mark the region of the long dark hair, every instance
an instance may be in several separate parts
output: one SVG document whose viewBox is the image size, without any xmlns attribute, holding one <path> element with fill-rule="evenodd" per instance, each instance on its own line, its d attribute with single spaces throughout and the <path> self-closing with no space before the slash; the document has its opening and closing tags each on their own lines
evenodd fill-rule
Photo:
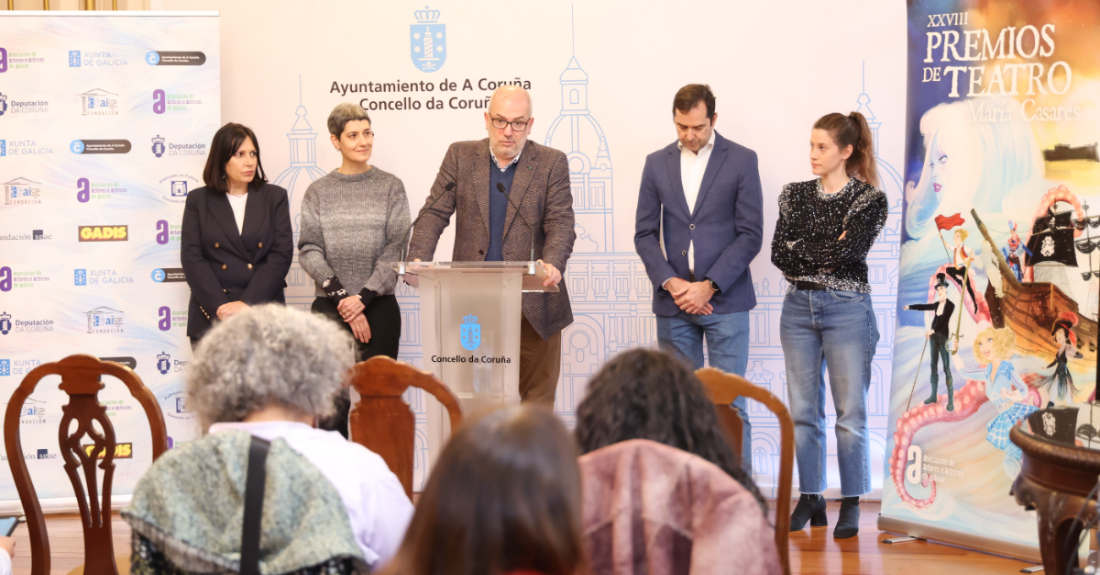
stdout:
<svg viewBox="0 0 1100 575">
<path fill-rule="evenodd" d="M 252 130 L 244 125 L 235 123 L 227 123 L 215 133 L 203 172 L 203 179 L 206 186 L 213 190 L 224 193 L 228 191 L 228 184 L 226 177 L 225 166 L 247 138 L 250 139 L 256 150 L 257 168 L 249 188 L 253 189 L 268 181 L 262 165 L 259 142 Z"/>
<path fill-rule="evenodd" d="M 576 448 L 563 424 L 545 408 L 525 405 L 502 408 L 463 428 L 449 440 L 433 469 L 400 549 L 384 572 L 393 575 L 498 575 L 519 570 L 530 570 L 549 575 L 576 575 L 586 565 L 581 536 L 581 487 Z"/>
<path fill-rule="evenodd" d="M 582 454 L 616 443 L 632 439 L 648 439 L 691 453 L 715 464 L 740 483 L 763 504 L 763 499 L 751 477 L 741 468 L 721 429 L 714 405 L 707 396 L 702 384 L 687 366 L 670 355 L 650 349 L 635 349 L 620 354 L 611 360 L 589 381 L 587 394 L 576 410 L 577 423 L 574 435 Z"/>
<path fill-rule="evenodd" d="M 854 147 L 851 155 L 846 161 L 846 172 L 851 177 L 855 177 L 877 188 L 880 186 L 875 159 L 872 134 L 869 126 L 864 116 L 858 112 L 853 112 L 847 116 L 838 113 L 827 114 L 816 121 L 812 128 L 826 130 L 841 150 L 850 145 Z"/>
</svg>

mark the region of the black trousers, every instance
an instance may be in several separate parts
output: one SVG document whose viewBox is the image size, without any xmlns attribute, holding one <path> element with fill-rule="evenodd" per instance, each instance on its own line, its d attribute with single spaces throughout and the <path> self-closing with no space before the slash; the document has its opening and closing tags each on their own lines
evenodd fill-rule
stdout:
<svg viewBox="0 0 1100 575">
<path fill-rule="evenodd" d="M 364 344 L 356 339 L 357 353 L 356 361 L 362 361 L 381 354 L 397 360 L 400 340 L 402 319 L 399 306 L 394 295 L 382 295 L 374 297 L 364 311 L 371 331 L 370 341 Z M 339 432 L 346 438 L 350 403 L 349 391 L 345 388 L 334 399 L 335 413 L 319 422 L 319 428 Z M 323 315 L 337 323 L 350 334 L 352 331 L 349 324 L 344 321 L 339 313 L 336 302 L 326 297 L 318 297 L 311 306 L 313 313 Z"/>
</svg>

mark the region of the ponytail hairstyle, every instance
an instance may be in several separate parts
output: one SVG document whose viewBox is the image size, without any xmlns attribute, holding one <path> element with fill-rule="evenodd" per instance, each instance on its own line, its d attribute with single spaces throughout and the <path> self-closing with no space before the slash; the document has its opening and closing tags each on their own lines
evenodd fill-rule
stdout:
<svg viewBox="0 0 1100 575">
<path fill-rule="evenodd" d="M 825 115 L 815 122 L 813 128 L 827 131 L 839 148 L 843 149 L 849 145 L 853 146 L 853 152 L 846 162 L 846 173 L 879 189 L 880 185 L 875 161 L 872 134 L 864 116 L 858 112 L 853 112 L 846 116 L 839 113 L 833 113 Z"/>
</svg>

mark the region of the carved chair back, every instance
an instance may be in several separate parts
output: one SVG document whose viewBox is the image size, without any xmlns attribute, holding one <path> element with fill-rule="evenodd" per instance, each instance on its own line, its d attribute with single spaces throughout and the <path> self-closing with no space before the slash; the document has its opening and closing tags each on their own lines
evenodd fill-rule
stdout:
<svg viewBox="0 0 1100 575">
<path fill-rule="evenodd" d="M 412 498 L 413 463 L 415 440 L 415 418 L 409 406 L 401 397 L 409 387 L 419 388 L 432 395 L 441 403 L 448 413 L 452 433 L 461 425 L 463 414 L 456 397 L 447 386 L 432 374 L 403 362 L 399 362 L 385 356 L 376 356 L 353 366 L 351 384 L 362 398 L 350 409 L 349 420 L 351 439 L 380 455 L 402 483 L 407 495 Z"/>
<path fill-rule="evenodd" d="M 785 404 L 767 389 L 755 385 L 738 375 L 725 373 L 717 369 L 708 367 L 696 371 L 696 375 L 702 382 L 716 410 L 726 433 L 730 446 L 739 457 L 752 457 L 751 453 L 742 453 L 743 423 L 737 411 L 729 405 L 737 398 L 743 396 L 757 401 L 774 413 L 779 421 L 781 438 L 775 525 L 775 539 L 785 574 L 790 574 L 790 568 L 788 540 L 789 536 L 791 495 L 794 457 L 794 428 L 793 421 Z"/>
<path fill-rule="evenodd" d="M 60 451 L 66 473 L 72 484 L 82 520 L 85 555 L 85 572 L 96 574 L 117 574 L 111 530 L 111 490 L 115 466 L 116 438 L 104 405 L 98 401 L 98 392 L 105 387 L 100 376 L 109 374 L 124 383 L 132 395 L 141 405 L 149 421 L 152 437 L 153 461 L 167 449 L 166 427 L 158 402 L 133 371 L 119 364 L 84 355 L 71 355 L 57 362 L 42 365 L 29 372 L 9 400 L 4 419 L 4 439 L 8 461 L 27 521 L 31 545 L 32 575 L 47 575 L 50 571 L 50 548 L 42 510 L 24 459 L 20 433 L 20 417 L 25 401 L 34 391 L 39 381 L 49 375 L 61 375 L 60 389 L 68 395 L 69 403 L 63 406 L 59 432 Z M 90 451 L 81 445 L 86 435 L 92 444 Z M 98 486 L 97 465 L 103 472 L 102 486 Z M 98 431 L 92 422 L 100 424 Z M 74 421 L 76 430 L 70 432 Z"/>
</svg>

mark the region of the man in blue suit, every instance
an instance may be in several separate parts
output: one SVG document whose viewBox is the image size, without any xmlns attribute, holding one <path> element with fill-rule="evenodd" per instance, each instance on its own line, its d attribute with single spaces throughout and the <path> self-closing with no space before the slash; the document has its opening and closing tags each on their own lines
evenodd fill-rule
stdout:
<svg viewBox="0 0 1100 575">
<path fill-rule="evenodd" d="M 692 362 L 696 370 L 703 367 L 703 339 L 705 335 L 711 367 L 743 376 L 748 365 L 749 313 L 756 303 L 749 266 L 762 247 L 762 194 L 756 153 L 724 138 L 713 130 L 716 122 L 715 98 L 708 85 L 690 84 L 678 90 L 673 103 L 673 118 L 679 141 L 646 157 L 637 209 L 635 245 L 654 287 L 653 310 L 657 317 L 659 348 Z M 744 396 L 733 403 L 744 423 L 742 467 L 751 474 L 751 430 Z"/>
</svg>

